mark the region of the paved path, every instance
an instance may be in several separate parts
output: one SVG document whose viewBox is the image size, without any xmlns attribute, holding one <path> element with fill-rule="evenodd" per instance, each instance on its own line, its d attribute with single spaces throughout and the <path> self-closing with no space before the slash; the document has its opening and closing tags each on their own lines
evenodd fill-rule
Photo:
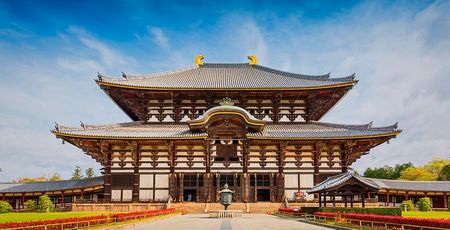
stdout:
<svg viewBox="0 0 450 230">
<path fill-rule="evenodd" d="M 226 219 L 210 218 L 204 214 L 192 214 L 190 215 L 180 215 L 163 219 L 148 223 L 139 224 L 125 228 L 128 229 L 139 230 L 156 229 L 160 230 L 161 229 L 174 230 L 172 229 L 195 230 L 252 230 L 275 229 L 283 230 L 304 229 L 312 230 L 329 229 L 327 228 L 321 227 L 300 222 L 292 219 L 282 218 L 275 216 L 263 214 L 247 214 L 240 218 L 232 218 Z"/>
</svg>

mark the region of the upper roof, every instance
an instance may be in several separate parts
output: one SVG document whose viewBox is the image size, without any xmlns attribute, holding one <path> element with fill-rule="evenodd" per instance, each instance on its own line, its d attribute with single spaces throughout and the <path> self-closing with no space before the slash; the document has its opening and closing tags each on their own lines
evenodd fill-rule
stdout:
<svg viewBox="0 0 450 230">
<path fill-rule="evenodd" d="M 54 181 L 34 182 L 30 182 L 22 184 L 18 184 L 14 186 L 4 189 L 0 190 L 0 194 L 1 193 L 37 192 L 60 191 L 66 190 L 86 188 L 99 186 L 103 186 L 103 177 L 101 176 L 97 177 L 75 180 L 68 180 Z"/>
<path fill-rule="evenodd" d="M 167 72 L 136 76 L 124 74 L 122 78 L 112 78 L 99 74 L 97 82 L 100 85 L 142 89 L 169 90 L 183 89 L 187 90 L 204 89 L 217 90 L 224 89 L 247 90 L 265 89 L 270 90 L 288 90 L 290 89 L 301 90 L 342 87 L 347 86 L 353 86 L 356 82 L 354 74 L 350 76 L 341 78 L 330 78 L 330 74 L 314 76 L 291 73 L 273 69 L 258 65 L 252 65 L 245 63 L 232 63 L 224 64 L 204 63 L 204 64 L 192 66 Z"/>
<path fill-rule="evenodd" d="M 306 192 L 310 193 L 314 193 L 331 190 L 338 187 L 343 184 L 352 179 L 354 179 L 358 181 L 365 186 L 371 189 L 375 190 L 379 190 L 379 186 L 375 183 L 367 178 L 362 177 L 360 176 L 352 170 L 349 170 L 349 171 L 341 174 L 329 177 Z"/>
<path fill-rule="evenodd" d="M 378 179 L 374 179 L 370 178 L 373 182 L 377 184 L 380 188 L 385 189 L 409 191 L 423 191 L 444 192 L 450 192 L 450 181 L 404 181 L 398 180 Z"/>
<path fill-rule="evenodd" d="M 381 136 L 397 136 L 402 131 L 397 129 L 397 125 L 382 127 L 372 127 L 371 123 L 363 125 L 346 125 L 316 122 L 302 122 L 300 123 L 267 123 L 262 131 L 258 132 L 249 132 L 246 137 L 253 139 L 315 139 L 342 139 L 365 138 Z M 59 125 L 52 132 L 58 136 L 69 136 L 83 138 L 114 139 L 180 139 L 207 138 L 207 132 L 195 132 L 191 131 L 188 124 L 184 123 L 152 123 L 131 122 L 127 123 L 123 123 L 107 125 L 83 125 L 83 127 L 67 127 Z"/>
</svg>

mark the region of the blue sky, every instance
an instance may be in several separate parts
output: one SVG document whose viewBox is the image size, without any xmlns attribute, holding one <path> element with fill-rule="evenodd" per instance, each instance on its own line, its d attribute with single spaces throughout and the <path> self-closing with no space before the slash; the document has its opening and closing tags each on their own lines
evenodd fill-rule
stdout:
<svg viewBox="0 0 450 230">
<path fill-rule="evenodd" d="M 212 1 L 178 2 L 152 1 L 0 1 L 0 154 L 1 182 L 25 176 L 37 176 L 56 171 L 67 178 L 75 166 L 100 168 L 97 163 L 78 149 L 68 144 L 63 145 L 49 131 L 56 122 L 67 125 L 92 124 L 123 122 L 130 120 L 93 82 L 97 72 L 120 77 L 121 73 L 141 74 L 169 70 L 192 64 L 195 56 L 201 54 L 206 55 L 205 62 L 246 62 L 246 55 L 257 54 L 260 64 L 278 69 L 305 74 L 321 74 L 331 72 L 333 76 L 340 77 L 355 73 L 360 82 L 322 121 L 355 124 L 373 121 L 375 125 L 388 125 L 398 121 L 404 131 L 397 139 L 378 147 L 355 163 L 353 167 L 361 171 L 367 167 L 411 161 L 418 166 L 436 157 L 448 158 L 450 154 L 450 122 L 448 122 L 450 110 L 450 13 L 450 1 L 233 1 L 222 4 Z"/>
</svg>

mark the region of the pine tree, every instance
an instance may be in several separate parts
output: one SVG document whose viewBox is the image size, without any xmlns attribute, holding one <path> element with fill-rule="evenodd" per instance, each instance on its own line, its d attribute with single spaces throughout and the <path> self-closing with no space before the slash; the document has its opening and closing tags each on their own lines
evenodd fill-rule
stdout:
<svg viewBox="0 0 450 230">
<path fill-rule="evenodd" d="M 72 175 L 71 179 L 74 180 L 78 180 L 83 178 L 82 171 L 80 166 L 76 166 Z"/>
<path fill-rule="evenodd" d="M 93 168 L 88 168 L 85 172 L 86 178 L 91 178 L 95 177 L 95 173 Z"/>
</svg>

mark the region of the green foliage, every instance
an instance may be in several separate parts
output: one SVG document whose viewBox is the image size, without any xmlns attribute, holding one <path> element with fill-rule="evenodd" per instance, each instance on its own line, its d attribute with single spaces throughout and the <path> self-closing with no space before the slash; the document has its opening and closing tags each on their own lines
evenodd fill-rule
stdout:
<svg viewBox="0 0 450 230">
<path fill-rule="evenodd" d="M 438 179 L 440 181 L 450 181 L 450 165 L 447 165 L 443 167 L 439 174 Z"/>
<path fill-rule="evenodd" d="M 73 173 L 72 172 L 72 176 L 71 179 L 74 180 L 78 180 L 83 178 L 82 171 L 80 166 L 76 166 Z"/>
<path fill-rule="evenodd" d="M 431 201 L 429 197 L 423 197 L 425 198 L 420 198 L 418 202 L 417 203 L 418 207 L 420 211 L 430 211 L 431 209 Z"/>
<path fill-rule="evenodd" d="M 409 163 L 401 164 L 397 164 L 393 167 L 385 165 L 384 167 L 376 168 L 367 168 L 365 172 L 364 173 L 364 177 L 374 178 L 383 179 L 391 179 L 395 180 L 399 178 L 402 171 L 409 168 L 413 167 L 412 163 L 408 162 Z"/>
<path fill-rule="evenodd" d="M 353 207 L 355 208 L 335 207 L 322 207 L 318 209 L 321 212 L 338 212 L 345 213 L 366 214 L 373 214 L 382 215 L 397 216 L 401 216 L 402 211 L 401 208 L 394 207 L 378 208 L 359 208 Z"/>
<path fill-rule="evenodd" d="M 432 181 L 436 180 L 436 177 L 435 177 L 423 167 L 410 167 L 412 168 L 408 168 L 402 171 L 399 179 L 403 180 L 418 181 Z"/>
<path fill-rule="evenodd" d="M 424 166 L 423 168 L 431 174 L 435 179 L 435 180 L 438 179 L 439 176 L 442 170 L 445 166 L 450 165 L 450 160 L 437 158 L 435 159 L 434 159 L 425 165 Z"/>
<path fill-rule="evenodd" d="M 37 209 L 37 206 L 35 201 L 33 200 L 27 200 L 24 204 L 26 210 L 29 211 L 33 211 Z"/>
<path fill-rule="evenodd" d="M 319 211 L 319 208 L 317 207 L 301 207 L 301 209 L 300 209 L 302 213 L 313 214 L 314 214 L 314 213 Z"/>
<path fill-rule="evenodd" d="M 87 178 L 91 178 L 95 177 L 95 173 L 93 168 L 89 168 L 85 171 L 86 177 Z"/>
<path fill-rule="evenodd" d="M 414 210 L 414 205 L 412 201 L 410 200 L 407 200 L 403 201 L 401 205 L 403 211 L 404 210 L 405 210 L 406 207 L 406 211 L 410 211 Z"/>
<path fill-rule="evenodd" d="M 37 207 L 38 212 L 52 212 L 54 207 L 54 205 L 50 198 L 46 195 L 43 195 L 39 197 L 39 203 Z"/>
<path fill-rule="evenodd" d="M 4 201 L 0 201 L 0 214 L 3 213 L 8 213 L 12 211 L 13 209 L 13 208 L 8 202 Z"/>
<path fill-rule="evenodd" d="M 450 210 L 450 204 L 449 206 L 450 202 L 450 195 L 447 199 L 447 205 L 449 212 Z"/>
</svg>

